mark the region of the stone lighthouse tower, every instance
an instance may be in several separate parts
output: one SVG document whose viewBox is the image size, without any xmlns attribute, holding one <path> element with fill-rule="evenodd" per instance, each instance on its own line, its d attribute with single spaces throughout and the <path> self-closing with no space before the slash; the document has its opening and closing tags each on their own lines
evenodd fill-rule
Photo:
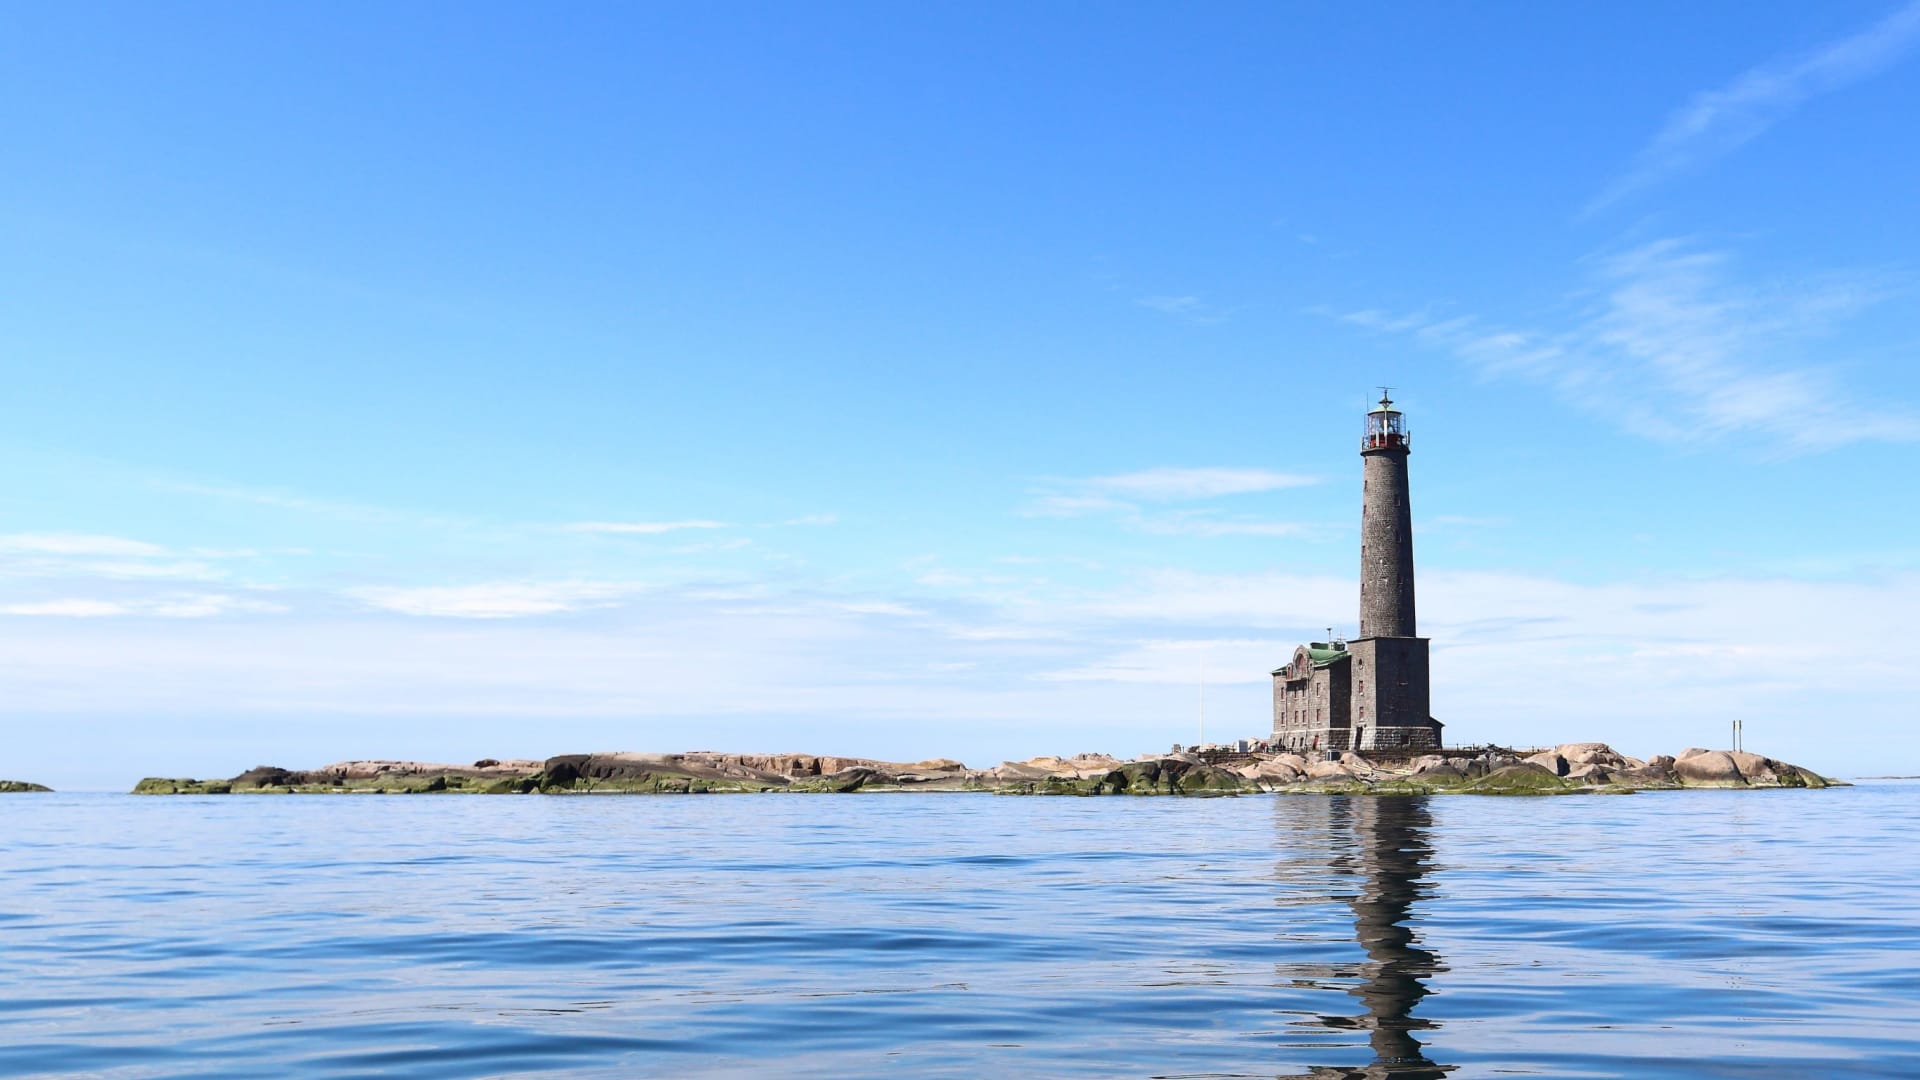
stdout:
<svg viewBox="0 0 1920 1080">
<path fill-rule="evenodd" d="M 1414 572 L 1408 472 L 1409 442 L 1403 413 L 1395 409 L 1384 391 L 1379 404 L 1367 414 L 1361 449 L 1363 468 L 1359 637 L 1410 638 L 1416 635 Z"/>
<path fill-rule="evenodd" d="M 1353 685 L 1350 745 L 1357 749 L 1411 749 L 1440 746 L 1440 723 L 1430 718 L 1429 640 L 1417 636 L 1414 564 L 1408 466 L 1410 443 L 1404 417 L 1384 390 L 1379 404 L 1367 414 L 1360 451 L 1363 461 L 1359 637 L 1351 643 Z"/>
</svg>

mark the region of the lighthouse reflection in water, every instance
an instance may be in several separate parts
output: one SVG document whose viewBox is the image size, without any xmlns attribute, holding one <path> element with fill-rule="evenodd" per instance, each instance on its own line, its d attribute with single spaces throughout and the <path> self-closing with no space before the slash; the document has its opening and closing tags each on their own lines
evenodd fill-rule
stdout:
<svg viewBox="0 0 1920 1080">
<path fill-rule="evenodd" d="M 1322 990 L 1340 987 L 1357 1000 L 1354 1013 L 1300 1016 L 1296 1026 L 1366 1031 L 1376 1060 L 1365 1067 L 1318 1067 L 1297 1076 L 1320 1078 L 1390 1078 L 1400 1080 L 1440 1077 L 1452 1070 L 1428 1059 L 1417 1033 L 1434 1026 L 1414 1014 L 1427 992 L 1426 979 L 1445 969 L 1433 953 L 1422 947 L 1415 929 L 1416 905 L 1430 894 L 1432 816 L 1427 797 L 1361 798 L 1338 796 L 1324 799 L 1278 801 L 1277 828 L 1312 843 L 1279 846 L 1291 856 L 1281 859 L 1277 872 L 1283 881 L 1310 886 L 1302 891 L 1309 896 L 1329 889 L 1352 910 L 1354 936 L 1364 956 L 1322 965 L 1282 964 L 1279 973 L 1293 987 Z"/>
</svg>

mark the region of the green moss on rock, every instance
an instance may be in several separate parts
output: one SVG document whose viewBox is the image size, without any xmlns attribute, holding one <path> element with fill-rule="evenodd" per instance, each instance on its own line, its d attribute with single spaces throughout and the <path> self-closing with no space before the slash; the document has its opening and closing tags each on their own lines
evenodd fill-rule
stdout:
<svg viewBox="0 0 1920 1080">
<path fill-rule="evenodd" d="M 158 795 L 193 795 L 228 794 L 233 790 L 229 781 L 207 781 L 185 778 L 145 778 L 138 782 L 133 790 L 133 794 Z"/>
<path fill-rule="evenodd" d="M 1583 785 L 1561 778 L 1553 771 L 1537 764 L 1523 763 L 1498 769 L 1460 790 L 1473 794 L 1526 795 L 1557 794 L 1588 790 Z"/>
</svg>

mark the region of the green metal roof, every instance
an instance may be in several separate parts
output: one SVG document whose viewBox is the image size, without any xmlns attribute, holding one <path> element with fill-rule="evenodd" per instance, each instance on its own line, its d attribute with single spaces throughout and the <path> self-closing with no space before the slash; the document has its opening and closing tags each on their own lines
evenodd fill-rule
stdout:
<svg viewBox="0 0 1920 1080">
<path fill-rule="evenodd" d="M 1324 668 L 1348 659 L 1350 654 L 1345 650 L 1334 649 L 1328 643 L 1312 642 L 1305 646 L 1312 669 Z M 1277 676 L 1290 674 L 1290 664 L 1275 670 L 1272 674 Z"/>
<path fill-rule="evenodd" d="M 1330 647 L 1309 647 L 1308 654 L 1313 667 L 1322 668 L 1346 660 L 1350 654 L 1344 650 L 1336 650 Z"/>
</svg>

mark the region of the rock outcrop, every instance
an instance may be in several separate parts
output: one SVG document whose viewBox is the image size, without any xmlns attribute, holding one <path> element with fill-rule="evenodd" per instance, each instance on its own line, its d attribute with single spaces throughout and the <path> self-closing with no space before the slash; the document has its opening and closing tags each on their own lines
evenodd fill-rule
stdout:
<svg viewBox="0 0 1920 1080">
<path fill-rule="evenodd" d="M 1674 775 L 1683 787 L 1730 787 L 1797 788 L 1830 786 L 1831 781 L 1806 769 L 1759 755 L 1740 751 L 1718 751 L 1689 748 L 1669 762 L 1664 762 L 1664 767 Z"/>
<path fill-rule="evenodd" d="M 541 761 L 483 759 L 467 766 L 398 761 L 348 761 L 308 771 L 260 765 L 228 780 L 146 779 L 134 791 L 143 794 L 350 793 L 425 794 L 437 793 L 664 794 L 796 792 L 967 791 L 1005 794 L 1210 796 L 1261 793 L 1378 794 L 1527 794 L 1615 793 L 1682 788 L 1820 788 L 1832 783 L 1809 770 L 1751 753 L 1689 749 L 1674 757 L 1630 758 L 1601 743 L 1573 743 L 1521 757 L 1501 750 L 1376 759 L 1352 752 L 1316 762 L 1289 753 L 1251 755 L 1230 768 L 1191 754 L 1148 755 L 1128 762 L 1103 754 L 1037 757 L 977 771 L 949 758 L 906 763 L 863 758 L 795 754 L 659 753 L 610 752 L 561 755 Z"/>
<path fill-rule="evenodd" d="M 502 760 L 487 758 L 466 766 L 393 760 L 357 760 L 340 762 L 314 770 L 290 770 L 273 766 L 257 766 L 229 780 L 207 780 L 160 778 L 143 779 L 134 789 L 135 794 L 322 793 L 355 792 L 399 794 L 456 791 L 499 793 L 533 790 L 530 780 L 541 772 L 545 763 L 534 759 Z"/>
<path fill-rule="evenodd" d="M 0 793 L 16 793 L 51 792 L 50 788 L 37 784 L 22 781 L 0 780 Z"/>
</svg>

